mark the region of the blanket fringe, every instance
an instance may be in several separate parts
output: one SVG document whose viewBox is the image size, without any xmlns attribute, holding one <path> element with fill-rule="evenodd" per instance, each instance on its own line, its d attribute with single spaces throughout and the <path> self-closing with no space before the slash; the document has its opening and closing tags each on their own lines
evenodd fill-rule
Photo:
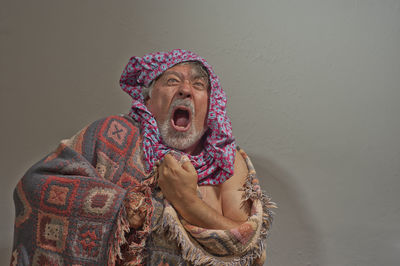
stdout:
<svg viewBox="0 0 400 266">
<path fill-rule="evenodd" d="M 161 222 L 161 226 L 156 229 L 158 234 L 166 233 L 167 239 L 177 241 L 178 245 L 181 249 L 183 258 L 195 265 L 223 265 L 228 266 L 251 265 L 255 260 L 261 256 L 266 246 L 264 242 L 268 234 L 273 218 L 273 212 L 269 209 L 276 208 L 276 204 L 270 201 L 270 199 L 265 192 L 261 191 L 258 185 L 254 185 L 255 176 L 250 174 L 244 187 L 245 196 L 245 200 L 249 199 L 253 201 L 253 204 L 261 204 L 262 206 L 263 212 L 261 216 L 262 222 L 261 228 L 256 229 L 258 235 L 256 243 L 243 254 L 233 257 L 216 256 L 208 252 L 199 245 L 193 244 L 197 241 L 192 237 L 178 224 L 180 220 L 176 212 L 169 203 L 165 204 L 164 214 Z"/>
<path fill-rule="evenodd" d="M 262 205 L 263 211 L 263 225 L 261 229 L 261 236 L 266 237 L 273 222 L 274 213 L 271 209 L 277 208 L 276 203 L 272 202 L 270 197 L 266 193 L 266 192 L 261 190 L 257 180 L 255 172 L 251 172 L 248 176 L 246 183 L 244 185 L 244 200 L 249 200 L 253 201 L 260 200 Z"/>
<path fill-rule="evenodd" d="M 122 206 L 117 216 L 116 221 L 117 227 L 115 233 L 115 238 L 113 242 L 111 243 L 111 247 L 109 250 L 108 266 L 115 266 L 115 264 L 118 259 L 123 260 L 122 252 L 121 251 L 121 247 L 122 245 L 127 243 L 126 239 L 125 234 L 130 232 L 129 222 L 127 221 L 126 216 L 126 211 L 124 206 L 122 204 Z"/>
</svg>

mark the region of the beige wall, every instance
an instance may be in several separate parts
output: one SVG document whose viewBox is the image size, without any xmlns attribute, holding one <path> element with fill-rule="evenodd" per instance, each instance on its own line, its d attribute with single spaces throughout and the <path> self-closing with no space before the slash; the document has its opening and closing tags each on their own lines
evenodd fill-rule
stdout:
<svg viewBox="0 0 400 266">
<path fill-rule="evenodd" d="M 393 0 L 259 1 L 99 1 L 76 0 L 62 1 L 3 1 L 0 10 L 0 72 L 1 164 L 0 209 L 2 215 L 0 249 L 0 265 L 8 263 L 12 237 L 14 213 L 12 199 L 13 188 L 26 169 L 55 147 L 59 140 L 70 136 L 86 124 L 105 115 L 127 112 L 131 100 L 118 89 L 119 76 L 129 57 L 153 51 L 177 48 L 191 49 L 206 58 L 216 70 L 229 97 L 229 110 L 238 142 L 252 157 L 265 188 L 280 205 L 269 242 L 268 265 L 400 265 L 399 201 L 400 176 L 400 1 Z"/>
</svg>

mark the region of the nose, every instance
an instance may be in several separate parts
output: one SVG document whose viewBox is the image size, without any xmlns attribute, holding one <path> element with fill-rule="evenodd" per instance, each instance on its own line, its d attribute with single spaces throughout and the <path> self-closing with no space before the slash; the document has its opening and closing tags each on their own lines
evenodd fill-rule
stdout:
<svg viewBox="0 0 400 266">
<path fill-rule="evenodd" d="M 191 98 L 192 96 L 192 87 L 190 83 L 190 81 L 184 81 L 181 86 L 179 88 L 179 92 L 178 90 L 179 97 L 183 99 L 187 98 Z"/>
</svg>

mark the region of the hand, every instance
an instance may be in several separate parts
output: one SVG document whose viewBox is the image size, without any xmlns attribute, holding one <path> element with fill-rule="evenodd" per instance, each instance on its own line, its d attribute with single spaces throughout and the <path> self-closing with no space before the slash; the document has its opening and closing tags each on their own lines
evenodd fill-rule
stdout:
<svg viewBox="0 0 400 266">
<path fill-rule="evenodd" d="M 178 207 L 184 205 L 190 204 L 190 202 L 193 197 L 197 197 L 197 184 L 198 178 L 197 173 L 194 167 L 188 158 L 184 155 L 181 160 L 182 165 L 171 155 L 167 153 L 164 158 L 158 169 L 158 184 L 162 191 L 165 197 L 174 207 Z"/>
<path fill-rule="evenodd" d="M 183 156 L 181 160 L 182 164 L 181 166 L 172 155 L 167 154 L 158 169 L 158 183 L 165 197 L 173 206 L 180 215 L 190 224 L 205 228 L 212 229 L 228 230 L 239 226 L 241 223 L 237 222 L 225 217 L 208 205 L 201 199 L 197 196 L 197 184 L 198 178 L 196 170 L 187 157 Z"/>
</svg>

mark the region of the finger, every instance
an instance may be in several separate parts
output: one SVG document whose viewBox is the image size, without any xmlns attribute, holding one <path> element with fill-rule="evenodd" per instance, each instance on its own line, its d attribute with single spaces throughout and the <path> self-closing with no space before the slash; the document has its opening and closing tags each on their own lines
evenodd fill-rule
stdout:
<svg viewBox="0 0 400 266">
<path fill-rule="evenodd" d="M 165 174 L 164 175 L 165 169 L 165 168 L 164 164 L 162 164 L 158 167 L 157 171 L 157 173 L 158 171 L 157 180 L 159 184 L 161 179 L 161 183 L 163 179 Z"/>
<path fill-rule="evenodd" d="M 181 159 L 182 167 L 185 171 L 190 172 L 196 172 L 196 170 L 188 157 L 189 156 L 183 155 Z"/>
<path fill-rule="evenodd" d="M 166 154 L 164 157 L 164 162 L 167 166 L 171 168 L 176 167 L 180 166 L 179 165 L 178 161 L 170 154 Z"/>
</svg>

